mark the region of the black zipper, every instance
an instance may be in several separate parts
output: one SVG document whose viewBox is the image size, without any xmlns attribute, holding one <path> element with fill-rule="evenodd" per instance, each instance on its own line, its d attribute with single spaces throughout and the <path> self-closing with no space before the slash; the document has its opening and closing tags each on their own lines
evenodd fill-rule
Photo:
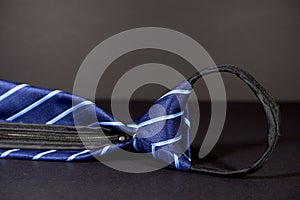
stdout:
<svg viewBox="0 0 300 200">
<path fill-rule="evenodd" d="M 124 132 L 116 130 L 105 128 L 76 127 L 69 126 L 47 125 L 32 124 L 18 123 L 0 123 L 0 148 L 11 148 L 34 149 L 95 149 L 100 148 L 107 145 L 129 141 L 133 138 Z M 80 132 L 80 135 L 77 133 Z"/>
</svg>

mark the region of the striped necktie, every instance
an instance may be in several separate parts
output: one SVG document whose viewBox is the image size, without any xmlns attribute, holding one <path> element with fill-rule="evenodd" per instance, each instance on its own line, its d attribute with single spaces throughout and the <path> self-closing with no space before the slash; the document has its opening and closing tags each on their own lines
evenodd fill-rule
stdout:
<svg viewBox="0 0 300 200">
<path fill-rule="evenodd" d="M 273 150 L 279 134 L 279 108 L 262 87 L 251 75 L 244 71 L 232 66 L 221 65 L 207 68 L 199 72 L 189 79 L 184 81 L 162 96 L 151 106 L 149 110 L 129 124 L 124 124 L 97 106 L 92 102 L 80 97 L 57 90 L 48 90 L 30 86 L 26 84 L 19 84 L 6 81 L 0 81 L 0 158 L 7 158 L 41 160 L 70 161 L 79 161 L 92 159 L 96 156 L 101 156 L 120 148 L 127 148 L 137 152 L 151 153 L 154 158 L 167 163 L 178 170 L 192 170 L 211 174 L 228 175 L 240 175 L 256 171 L 263 165 Z M 262 103 L 268 122 L 269 129 L 268 133 L 269 137 L 268 147 L 260 159 L 248 168 L 232 171 L 210 169 L 191 163 L 190 140 L 190 124 L 187 104 L 188 98 L 194 84 L 201 76 L 216 72 L 226 72 L 233 73 L 246 82 Z M 103 142 L 97 133 L 99 127 L 105 132 L 112 143 Z M 76 134 L 75 125 L 81 127 L 81 131 L 86 132 L 84 138 L 79 138 Z M 82 139 L 91 141 L 89 149 L 81 143 Z M 96 113 L 97 120 L 93 117 Z"/>
</svg>

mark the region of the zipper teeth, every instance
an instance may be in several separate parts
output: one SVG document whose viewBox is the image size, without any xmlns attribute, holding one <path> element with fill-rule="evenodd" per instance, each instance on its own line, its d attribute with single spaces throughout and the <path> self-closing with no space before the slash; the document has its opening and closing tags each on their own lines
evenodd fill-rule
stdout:
<svg viewBox="0 0 300 200">
<path fill-rule="evenodd" d="M 108 139 L 112 141 L 114 141 L 118 140 L 119 136 L 119 135 L 104 136 L 90 135 L 80 135 L 82 136 L 74 135 L 69 135 L 61 134 L 63 135 L 55 134 L 56 135 L 50 134 L 39 134 L 19 133 L 11 133 L 1 134 L 1 131 L 0 134 L 0 141 L 3 140 L 37 140 L 42 142 L 43 141 L 55 141 L 60 142 L 58 141 L 67 142 L 79 142 L 84 141 L 103 140 Z"/>
<path fill-rule="evenodd" d="M 34 134 L 25 134 L 13 133 L 1 134 L 0 132 L 0 138 L 4 138 L 2 139 L 8 138 L 12 138 L 37 139 L 52 139 L 65 140 L 63 139 L 74 140 L 79 141 L 85 139 L 106 139 L 104 138 L 111 139 L 118 138 L 119 135 L 107 136 L 85 135 L 80 135 L 82 136 L 76 135 L 62 135 L 54 134 L 56 135 L 48 134 L 38 134 L 40 135 Z"/>
<path fill-rule="evenodd" d="M 28 132 L 48 133 L 50 132 L 53 133 L 62 133 L 60 134 L 66 133 L 66 134 L 70 133 L 74 134 L 78 133 L 78 129 L 80 132 L 87 133 L 96 133 L 100 131 L 101 130 L 105 132 L 113 132 L 115 131 L 106 127 L 97 128 L 87 127 L 77 127 L 66 126 L 54 125 L 48 126 L 50 125 L 45 126 L 41 125 L 35 125 L 12 123 L 0 123 L 0 131 L 12 131 L 17 132 L 15 131 Z"/>
<path fill-rule="evenodd" d="M 78 128 L 66 126 L 48 126 L 21 124 L 0 123 L 0 147 L 5 148 L 23 148 L 46 149 L 52 147 L 60 149 L 82 149 L 87 146 L 93 148 L 98 148 L 104 145 L 108 145 L 112 143 L 116 144 L 122 142 L 129 141 L 131 138 L 131 136 L 121 131 L 109 129 L 104 127 L 98 128 L 78 127 Z M 125 136 L 126 140 L 119 140 L 120 136 Z M 78 130 L 83 134 L 78 135 Z"/>
<path fill-rule="evenodd" d="M 66 136 L 44 137 L 37 137 L 37 135 L 30 134 L 24 135 L 13 134 L 13 136 L 4 136 L 0 131 L 0 147 L 7 148 L 11 148 L 11 147 L 15 148 L 42 149 L 56 148 L 57 149 L 96 149 L 113 143 L 115 144 L 119 142 L 119 135 L 107 136 L 84 136 L 82 140 L 79 136 L 66 137 Z"/>
</svg>

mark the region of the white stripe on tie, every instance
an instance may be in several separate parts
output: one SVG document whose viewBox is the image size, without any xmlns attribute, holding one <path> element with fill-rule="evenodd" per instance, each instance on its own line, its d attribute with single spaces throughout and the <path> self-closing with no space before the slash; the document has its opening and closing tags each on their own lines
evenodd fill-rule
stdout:
<svg viewBox="0 0 300 200">
<path fill-rule="evenodd" d="M 2 153 L 0 157 L 0 158 L 4 158 L 10 154 L 11 153 L 16 151 L 20 151 L 20 149 L 10 149 L 12 150 L 8 150 Z"/>
<path fill-rule="evenodd" d="M 48 154 L 58 151 L 56 150 L 48 150 L 50 151 L 43 152 L 38 154 L 31 159 L 33 160 L 37 160 L 41 158 L 43 156 L 47 154 Z"/>
<path fill-rule="evenodd" d="M 161 97 L 156 101 L 158 101 L 166 97 L 167 96 L 171 95 L 172 94 L 189 94 L 193 91 L 191 90 L 187 90 L 175 89 L 177 90 L 173 90 L 167 93 Z"/>
<path fill-rule="evenodd" d="M 0 97 L 0 101 L 1 101 L 13 94 L 24 87 L 29 86 L 26 84 L 21 84 L 17 86 L 8 91 L 2 95 Z"/>
<path fill-rule="evenodd" d="M 31 110 L 35 108 L 43 103 L 52 97 L 61 92 L 60 90 L 56 90 L 51 92 L 50 93 L 34 103 L 24 109 L 12 116 L 7 119 L 7 121 L 12 121 L 21 116 L 25 114 Z"/>
<path fill-rule="evenodd" d="M 89 101 L 85 101 L 81 103 L 76 105 L 77 106 L 74 106 L 60 114 L 51 120 L 46 123 L 47 124 L 53 124 L 55 123 L 69 114 L 74 111 L 80 108 L 81 107 L 88 105 L 95 104 Z"/>
<path fill-rule="evenodd" d="M 77 157 L 77 156 L 90 152 L 90 150 L 84 150 L 84 151 L 71 155 L 67 160 L 67 161 L 71 161 Z"/>
</svg>

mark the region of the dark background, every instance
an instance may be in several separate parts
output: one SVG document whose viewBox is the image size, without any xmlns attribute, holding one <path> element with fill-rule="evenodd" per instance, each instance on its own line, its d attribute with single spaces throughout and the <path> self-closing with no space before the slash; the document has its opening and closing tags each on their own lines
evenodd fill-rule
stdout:
<svg viewBox="0 0 300 200">
<path fill-rule="evenodd" d="M 122 31 L 133 28 L 153 26 L 174 29 L 190 36 L 200 43 L 208 52 L 216 63 L 234 64 L 247 70 L 264 86 L 281 106 L 282 116 L 282 136 L 274 153 L 264 168 L 257 173 L 243 178 L 222 178 L 193 173 L 185 173 L 169 169 L 143 174 L 129 174 L 113 170 L 98 162 L 67 163 L 53 162 L 39 162 L 15 160 L 0 160 L 0 199 L 172 199 L 300 199 L 299 125 L 300 101 L 299 87 L 300 83 L 299 77 L 300 15 L 299 11 L 300 5 L 298 0 L 292 1 L 277 0 L 257 1 L 232 0 L 224 1 L 176 1 L 172 0 L 150 1 L 111 0 L 107 1 L 75 0 L 0 0 L 0 79 L 29 83 L 33 85 L 52 89 L 59 88 L 71 93 L 76 73 L 83 60 L 94 47 L 107 38 Z M 226 122 L 222 135 L 217 145 L 208 157 L 200 162 L 206 165 L 229 169 L 244 167 L 253 162 L 265 148 L 267 128 L 262 110 L 255 98 L 241 82 L 231 76 L 223 76 L 229 100 Z M 194 73 L 188 63 L 172 54 L 156 50 L 145 50 L 124 55 L 112 64 L 103 79 L 105 90 L 99 88 L 97 94 L 98 104 L 106 110 L 110 110 L 109 98 L 114 84 L 124 72 L 137 65 L 150 62 L 156 62 L 166 64 L 178 70 L 188 77 Z M 141 87 L 133 96 L 130 106 L 132 116 L 138 116 L 158 97 L 164 92 L 165 88 L 155 85 Z M 200 82 L 196 87 L 198 97 L 200 97 L 201 118 L 199 131 L 192 148 L 196 153 L 207 130 L 210 114 L 209 98 L 204 83 Z"/>
<path fill-rule="evenodd" d="M 300 83 L 299 77 L 300 17 L 299 11 L 300 3 L 296 0 L 269 0 L 265 1 L 255 0 L 250 1 L 240 0 L 216 1 L 180 1 L 168 0 L 152 1 L 112 0 L 108 1 L 84 0 L 0 0 L 0 78 L 18 82 L 23 82 L 42 87 L 62 89 L 71 93 L 76 73 L 82 61 L 93 48 L 101 42 L 111 36 L 123 31 L 134 28 L 151 26 L 169 28 L 183 33 L 191 37 L 201 44 L 218 64 L 233 64 L 248 70 L 278 101 L 300 101 L 300 95 L 298 91 Z M 134 54 L 128 57 L 124 57 L 110 66 L 111 71 L 103 82 L 108 89 L 100 91 L 97 97 L 103 99 L 109 99 L 111 83 L 117 80 L 126 69 L 148 61 L 163 63 L 175 68 L 190 77 L 194 71 L 187 70 L 188 66 L 177 58 L 161 52 L 146 51 Z M 232 78 L 225 82 L 228 87 L 229 100 L 252 100 L 244 88 L 239 87 Z M 141 99 L 158 97 L 160 93 L 150 89 L 136 96 Z M 207 100 L 207 96 L 200 96 L 203 100 Z"/>
</svg>

